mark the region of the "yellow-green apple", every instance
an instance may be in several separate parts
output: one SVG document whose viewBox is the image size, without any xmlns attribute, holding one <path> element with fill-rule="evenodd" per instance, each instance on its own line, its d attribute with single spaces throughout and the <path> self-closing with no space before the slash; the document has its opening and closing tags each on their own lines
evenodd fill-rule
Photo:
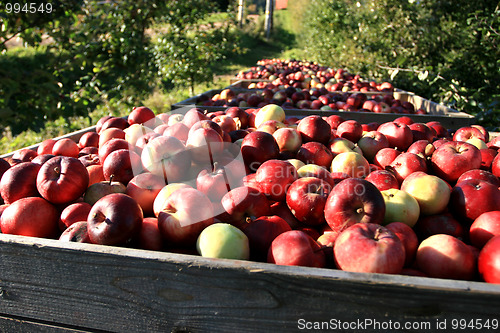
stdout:
<svg viewBox="0 0 500 333">
<path fill-rule="evenodd" d="M 396 177 L 396 178 L 400 184 L 407 176 L 413 173 L 418 171 L 423 172 L 427 172 L 427 165 L 426 160 L 422 157 L 413 153 L 407 152 L 403 152 L 396 157 L 390 165 L 385 168 L 392 171 Z"/>
<path fill-rule="evenodd" d="M 183 143 L 178 139 L 172 136 L 162 136 L 156 138 L 149 142 L 143 150 L 141 156 L 142 163 L 145 169 L 154 174 L 161 176 L 163 176 L 167 183 L 179 182 L 189 171 L 192 162 L 190 153 L 186 149 Z"/>
<path fill-rule="evenodd" d="M 498 187 L 500 187 L 500 179 L 492 173 L 488 171 L 480 169 L 475 169 L 464 172 L 459 178 L 458 177 L 457 184 L 465 180 L 470 179 L 483 180 L 489 182 Z"/>
<path fill-rule="evenodd" d="M 144 135 L 148 133 L 154 132 L 154 130 L 142 124 L 136 123 L 134 123 L 124 130 L 125 134 L 125 138 L 124 139 L 133 147 L 136 143 L 139 138 Z"/>
<path fill-rule="evenodd" d="M 62 232 L 58 239 L 60 241 L 70 242 L 87 243 L 91 243 L 90 238 L 88 232 L 88 224 L 86 220 L 88 218 L 85 216 L 85 220 L 79 221 L 72 224 Z"/>
<path fill-rule="evenodd" d="M 266 195 L 272 200 L 277 201 L 281 201 L 285 200 L 287 191 L 290 186 L 298 177 L 296 168 L 288 162 L 284 160 L 271 159 L 271 160 L 266 161 L 260 165 L 256 172 L 255 181 L 260 191 Z"/>
<path fill-rule="evenodd" d="M 321 249 L 321 245 L 306 233 L 300 230 L 291 230 L 282 233 L 275 238 L 271 244 L 268 254 L 267 259 L 268 262 L 280 265 L 303 266 L 312 267 L 317 267 L 321 268 L 325 267 L 326 262 L 324 253 Z"/>
<path fill-rule="evenodd" d="M 330 167 L 333 159 L 334 155 L 330 149 L 322 143 L 318 142 L 306 142 L 301 145 L 296 154 L 296 158 L 300 160 L 306 164 L 315 164 L 326 168 Z"/>
<path fill-rule="evenodd" d="M 487 242 L 480 252 L 478 258 L 478 270 L 481 277 L 485 282 L 491 283 L 500 284 L 500 236 L 495 236 Z"/>
<path fill-rule="evenodd" d="M 500 188 L 497 186 L 487 181 L 476 179 L 466 179 L 455 185 L 452 190 L 448 206 L 450 211 L 455 217 L 458 220 L 470 226 L 473 221 L 483 213 L 496 210 L 500 207 Z"/>
<path fill-rule="evenodd" d="M 256 130 L 258 131 L 262 131 L 266 132 L 270 134 L 274 134 L 275 131 L 281 128 L 286 128 L 286 126 L 284 123 L 274 120 L 268 120 L 259 125 Z"/>
<path fill-rule="evenodd" d="M 126 185 L 134 176 L 139 174 L 143 171 L 143 167 L 141 162 L 141 158 L 136 152 L 126 149 L 120 149 L 110 153 L 105 159 L 102 163 L 103 169 L 103 173 L 105 180 L 112 180 L 118 181 Z"/>
<path fill-rule="evenodd" d="M 285 151 L 296 152 L 301 147 L 302 143 L 302 139 L 300 134 L 297 130 L 293 128 L 286 127 L 284 128 L 279 128 L 272 134 L 276 141 L 279 147 L 280 151 Z"/>
<path fill-rule="evenodd" d="M 241 152 L 245 165 L 250 171 L 255 172 L 261 164 L 270 159 L 275 159 L 278 157 L 280 150 L 275 138 L 270 134 L 266 132 L 254 131 L 245 136 L 241 144 Z"/>
<path fill-rule="evenodd" d="M 339 137 L 332 139 L 328 145 L 334 156 L 344 152 L 351 152 L 353 151 L 358 153 L 363 154 L 362 150 L 355 144 L 351 141 L 347 139 L 343 138 L 337 138 Z"/>
<path fill-rule="evenodd" d="M 41 196 L 50 202 L 56 204 L 65 204 L 74 201 L 82 196 L 88 187 L 89 181 L 89 175 L 86 168 L 77 158 L 64 156 L 55 156 L 42 165 L 37 175 L 36 182 L 37 189 Z"/>
<path fill-rule="evenodd" d="M 199 128 L 189 134 L 188 139 L 186 142 L 186 147 L 190 153 L 192 160 L 198 163 L 206 163 L 215 160 L 216 156 L 221 153 L 224 148 L 223 141 L 222 137 L 214 130 L 210 128 Z"/>
<path fill-rule="evenodd" d="M 387 228 L 375 223 L 358 223 L 351 226 L 340 233 L 335 241 L 333 249 L 335 262 L 338 268 L 345 271 L 372 273 L 399 274 L 405 263 L 405 249 L 403 243 L 394 232 Z"/>
<path fill-rule="evenodd" d="M 366 133 L 357 141 L 357 145 L 361 150 L 363 154 L 368 161 L 372 162 L 375 156 L 378 151 L 384 148 L 389 148 L 389 143 L 386 137 L 381 133 L 377 131 L 371 131 Z"/>
<path fill-rule="evenodd" d="M 241 230 L 230 224 L 226 223 L 214 223 L 203 230 L 197 238 L 196 247 L 198 252 L 202 257 L 231 259 L 248 260 L 250 257 L 250 250 L 249 239 Z"/>
<path fill-rule="evenodd" d="M 394 174 L 388 170 L 374 170 L 369 173 L 365 178 L 365 180 L 369 181 L 375 185 L 380 191 L 391 189 L 399 189 L 400 185 Z"/>
<path fill-rule="evenodd" d="M 89 213 L 92 207 L 89 203 L 83 202 L 75 202 L 65 207 L 61 212 L 60 218 L 58 224 L 60 231 L 63 231 L 73 224 L 80 221 L 86 221 Z"/>
<path fill-rule="evenodd" d="M 440 147 L 436 149 L 431 158 L 431 164 L 434 174 L 449 182 L 454 182 L 465 172 L 472 169 L 479 169 L 481 166 L 481 154 L 478 148 L 466 142 L 451 141 L 443 144 Z"/>
<path fill-rule="evenodd" d="M 402 123 L 387 122 L 382 124 L 378 127 L 377 131 L 381 132 L 387 138 L 389 142 L 389 146 L 404 151 L 413 143 L 413 139 L 412 132 L 408 126 Z"/>
<path fill-rule="evenodd" d="M 338 125 L 336 132 L 336 136 L 347 139 L 354 143 L 357 143 L 359 139 L 363 136 L 363 130 L 361 125 L 358 121 L 354 120 L 346 120 Z"/>
<path fill-rule="evenodd" d="M 295 166 L 296 169 L 298 170 L 306 164 L 300 160 L 299 160 L 295 158 L 290 158 L 292 159 L 287 159 L 288 162 Z"/>
<path fill-rule="evenodd" d="M 345 152 L 341 153 L 333 158 L 330 169 L 332 173 L 339 172 L 347 174 L 352 177 L 357 178 L 362 178 L 366 176 L 370 173 L 370 168 L 369 163 L 364 156 L 358 153 L 354 152 Z"/>
<path fill-rule="evenodd" d="M 128 114 L 127 120 L 130 125 L 137 124 L 143 124 L 149 122 L 155 118 L 155 115 L 153 111 L 147 107 L 143 106 L 138 106 L 140 107 L 134 107 L 132 111 Z"/>
<path fill-rule="evenodd" d="M 31 162 L 22 162 L 7 169 L 2 176 L 0 183 L 0 195 L 6 204 L 10 204 L 19 199 L 26 197 L 35 197 L 40 195 L 37 189 L 37 175 L 42 165 Z"/>
<path fill-rule="evenodd" d="M 182 183 L 178 182 L 180 183 L 170 183 L 164 186 L 157 194 L 153 203 L 153 210 L 154 216 L 158 216 L 160 212 L 164 209 L 168 197 L 175 191 L 182 188 L 194 188 L 186 183 Z"/>
<path fill-rule="evenodd" d="M 357 178 L 347 178 L 338 183 L 329 194 L 325 207 L 325 218 L 332 231 L 337 232 L 341 231 L 358 222 L 382 224 L 385 214 L 385 204 L 383 196 L 377 188 L 371 183 L 363 179 Z"/>
<path fill-rule="evenodd" d="M 373 163 L 383 169 L 391 164 L 397 156 L 401 154 L 401 151 L 398 150 L 394 148 L 383 148 L 377 152 L 373 160 Z"/>
<path fill-rule="evenodd" d="M 285 113 L 282 107 L 278 105 L 274 104 L 268 104 L 257 111 L 255 118 L 255 127 L 257 128 L 263 123 L 268 120 L 275 120 L 280 122 L 284 122 L 286 117 Z"/>
<path fill-rule="evenodd" d="M 247 186 L 241 186 L 233 189 L 223 196 L 221 200 L 222 205 L 226 213 L 224 222 L 227 222 L 233 224 L 238 227 L 243 225 L 248 217 L 253 218 L 257 218 L 261 216 L 270 215 L 270 203 L 266 196 L 256 188 Z"/>
<path fill-rule="evenodd" d="M 52 150 L 52 154 L 58 156 L 65 156 L 77 158 L 79 152 L 79 148 L 77 143 L 71 139 L 67 138 L 64 138 L 57 140 L 57 142 L 53 144 Z"/>
<path fill-rule="evenodd" d="M 92 243 L 106 245 L 121 245 L 125 244 L 135 237 L 139 235 L 143 219 L 143 215 L 142 210 L 137 202 L 129 196 L 123 193 L 114 193 L 105 196 L 98 200 L 92 207 L 87 219 L 89 236 Z"/>
<path fill-rule="evenodd" d="M 122 183 L 117 181 L 107 180 L 109 181 L 104 180 L 91 185 L 87 188 L 83 197 L 83 201 L 93 206 L 98 200 L 105 196 L 109 194 L 116 193 L 126 193 L 126 186 Z"/>
<path fill-rule="evenodd" d="M 182 188 L 175 191 L 167 198 L 163 208 L 158 215 L 158 226 L 163 237 L 168 245 L 184 246 L 186 247 L 193 246 L 202 230 L 214 223 L 214 213 L 212 204 L 207 196 L 201 192 L 193 188 Z"/>
<path fill-rule="evenodd" d="M 303 142 L 315 141 L 327 145 L 331 138 L 331 128 L 329 124 L 320 116 L 316 115 L 310 115 L 300 120 L 297 127 L 298 132 L 301 134 Z"/>
<path fill-rule="evenodd" d="M 450 235 L 442 234 L 437 234 L 429 237 L 421 242 L 417 250 L 416 261 L 417 267 L 430 277 L 438 278 L 464 280 L 470 280 L 474 277 L 476 268 L 476 258 L 474 253 L 471 248 L 462 241 L 457 238 Z"/>
<path fill-rule="evenodd" d="M 481 139 L 476 137 L 473 137 L 469 139 L 465 141 L 465 142 L 469 143 L 473 145 L 477 148 L 481 150 L 482 149 L 486 149 L 488 148 L 486 142 Z"/>
<path fill-rule="evenodd" d="M 145 172 L 136 175 L 128 182 L 125 193 L 135 199 L 140 206 L 143 211 L 144 216 L 148 217 L 153 216 L 153 204 L 156 197 L 161 190 L 166 186 L 164 178 L 161 176 L 156 175 L 149 172 Z"/>
<path fill-rule="evenodd" d="M 291 184 L 286 194 L 286 202 L 290 210 L 297 219 L 304 224 L 310 226 L 317 226 L 325 223 L 325 218 L 324 213 L 326 201 L 331 191 L 331 185 L 324 180 L 314 177 L 304 177 L 296 180 Z"/>
<path fill-rule="evenodd" d="M 500 235 L 500 210 L 496 210 L 483 213 L 475 219 L 470 228 L 469 233 L 469 237 L 471 244 L 479 249 L 481 249 L 489 240 L 495 236 Z"/>
<path fill-rule="evenodd" d="M 410 227 L 413 227 L 418 221 L 420 214 L 420 210 L 419 205 L 416 199 L 406 192 L 395 188 L 382 191 L 381 192 L 384 199 L 386 208 L 384 219 L 384 225 L 393 222 L 401 222 L 406 224 Z"/>
<path fill-rule="evenodd" d="M 405 249 L 405 267 L 409 267 L 413 264 L 417 250 L 419 245 L 419 241 L 417 236 L 415 232 L 411 227 L 404 223 L 400 222 L 392 222 L 384 226 L 388 229 L 395 233 L 401 241 Z"/>
<path fill-rule="evenodd" d="M 273 240 L 279 235 L 284 232 L 292 230 L 292 229 L 285 219 L 277 215 L 270 215 L 268 216 L 262 216 L 258 218 L 248 218 L 242 228 L 242 230 L 248 238 L 251 251 L 251 259 L 259 261 L 266 261 L 269 248 Z"/>
<path fill-rule="evenodd" d="M 420 171 L 412 173 L 404 179 L 401 185 L 400 189 L 408 193 L 416 199 L 419 204 L 421 214 L 430 215 L 441 213 L 446 210 L 450 198 L 451 190 L 449 185 L 442 179 L 434 175 L 430 175 Z"/>
</svg>

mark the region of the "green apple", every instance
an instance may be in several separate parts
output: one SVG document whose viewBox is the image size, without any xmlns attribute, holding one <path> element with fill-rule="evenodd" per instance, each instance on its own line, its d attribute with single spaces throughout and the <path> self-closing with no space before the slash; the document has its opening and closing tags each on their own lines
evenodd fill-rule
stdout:
<svg viewBox="0 0 500 333">
<path fill-rule="evenodd" d="M 345 138 L 336 138 L 331 141 L 330 146 L 330 150 L 334 153 L 332 154 L 337 155 L 344 152 L 355 152 L 361 154 L 363 154 L 361 148 L 351 141 Z"/>
<path fill-rule="evenodd" d="M 430 175 L 420 171 L 417 171 L 406 177 L 403 181 L 400 188 L 415 198 L 419 204 L 421 214 L 426 215 L 431 215 L 443 212 L 446 208 L 450 199 L 451 189 L 449 185 L 442 179 L 434 175 Z"/>
<path fill-rule="evenodd" d="M 249 246 L 249 241 L 246 235 L 239 228 L 227 223 L 215 223 L 205 228 L 198 237 L 196 247 L 199 254 L 204 257 L 215 258 L 235 259 L 248 260 L 250 251 Z"/>
<path fill-rule="evenodd" d="M 472 137 L 465 141 L 466 142 L 471 144 L 475 146 L 479 149 L 487 149 L 488 147 L 486 143 L 482 140 L 481 139 L 476 137 Z"/>
<path fill-rule="evenodd" d="M 287 161 L 291 163 L 293 165 L 294 165 L 297 170 L 298 170 L 302 167 L 306 165 L 305 164 L 303 161 L 296 159 L 288 159 Z"/>
<path fill-rule="evenodd" d="M 406 192 L 401 190 L 392 188 L 381 192 L 385 202 L 386 208 L 384 219 L 384 224 L 388 224 L 392 222 L 401 222 L 411 227 L 415 226 L 420 214 L 420 208 L 416 199 Z"/>
<path fill-rule="evenodd" d="M 284 111 L 281 107 L 281 106 L 274 104 L 268 104 L 261 108 L 257 113 L 255 117 L 255 126 L 257 129 L 260 125 L 269 120 L 275 120 L 283 123 L 285 120 L 286 116 Z"/>
<path fill-rule="evenodd" d="M 370 173 L 370 168 L 369 163 L 365 157 L 361 154 L 354 152 L 343 152 L 334 157 L 331 164 L 331 172 L 342 172 L 347 174 L 352 177 L 357 178 L 362 178 L 366 176 Z"/>
</svg>

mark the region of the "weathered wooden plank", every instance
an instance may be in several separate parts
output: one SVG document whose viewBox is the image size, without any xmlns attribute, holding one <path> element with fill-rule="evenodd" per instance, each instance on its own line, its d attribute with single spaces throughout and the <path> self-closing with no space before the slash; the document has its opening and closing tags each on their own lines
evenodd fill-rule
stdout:
<svg viewBox="0 0 500 333">
<path fill-rule="evenodd" d="M 0 235 L 0 312 L 4 317 L 25 318 L 58 326 L 118 332 L 214 331 L 223 332 L 262 332 L 298 330 L 300 324 L 316 322 L 367 320 L 382 322 L 430 322 L 458 319 L 500 319 L 500 286 L 484 283 L 374 274 L 358 274 L 329 269 L 290 267 L 244 261 L 207 259 L 195 256 L 84 244 L 64 243 L 58 241 L 8 235 Z"/>
</svg>

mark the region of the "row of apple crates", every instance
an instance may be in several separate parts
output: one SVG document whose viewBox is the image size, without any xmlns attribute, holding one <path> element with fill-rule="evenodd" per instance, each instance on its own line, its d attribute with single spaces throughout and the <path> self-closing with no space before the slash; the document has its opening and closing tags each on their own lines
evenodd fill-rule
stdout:
<svg viewBox="0 0 500 333">
<path fill-rule="evenodd" d="M 427 114 L 378 113 L 370 112 L 348 111 L 332 110 L 334 111 L 316 110 L 292 109 L 286 109 L 287 116 L 297 116 L 312 113 L 324 116 L 328 116 L 333 114 L 341 116 L 345 119 L 349 119 L 356 120 L 362 123 L 378 122 L 381 123 L 393 120 L 403 115 L 408 116 L 415 121 L 424 123 L 432 121 L 438 121 L 444 126 L 449 129 L 454 130 L 464 126 L 469 126 L 475 123 L 476 120 L 474 116 L 451 108 L 424 98 L 413 93 L 399 89 L 394 89 L 393 96 L 402 102 L 409 102 L 413 104 L 416 110 L 421 109 L 425 110 Z M 195 107 L 199 107 L 210 112 L 213 111 L 224 110 L 228 107 L 220 106 L 205 106 L 199 103 L 201 97 L 212 97 L 218 94 L 225 89 L 231 89 L 236 93 L 260 91 L 255 88 L 255 83 L 262 82 L 271 82 L 267 80 L 239 80 L 233 79 L 228 87 L 221 89 L 215 89 L 204 92 L 179 102 L 172 105 L 172 110 L 188 106 Z M 387 92 L 366 92 L 365 94 L 369 96 L 375 94 L 387 94 Z"/>
<path fill-rule="evenodd" d="M 205 332 L 209 331 L 226 332 L 290 332 L 316 328 L 352 331 L 383 332 L 392 331 L 434 331 L 440 328 L 497 327 L 500 319 L 500 286 L 487 283 L 383 274 L 354 273 L 331 269 L 283 266 L 258 262 L 207 258 L 186 254 L 150 251 L 129 248 L 67 242 L 49 239 L 0 234 L 0 331 L 11 332 Z M 76 140 L 87 131 L 96 131 L 94 126 L 63 136 Z M 297 115 L 308 115 L 312 111 L 296 110 Z M 188 110 L 191 106 L 178 106 L 178 110 Z M 432 116 L 447 117 L 446 113 Z"/>
</svg>

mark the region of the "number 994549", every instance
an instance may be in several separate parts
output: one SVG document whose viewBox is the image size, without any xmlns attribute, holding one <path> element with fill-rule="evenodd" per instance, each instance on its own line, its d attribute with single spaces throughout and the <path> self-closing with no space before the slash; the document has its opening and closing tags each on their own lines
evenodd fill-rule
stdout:
<svg viewBox="0 0 500 333">
<path fill-rule="evenodd" d="M 8 13 L 13 13 L 17 14 L 22 13 L 30 14 L 41 13 L 45 13 L 49 14 L 53 12 L 53 7 L 51 3 L 47 2 L 47 3 L 29 3 L 6 2 L 5 5 L 5 11 Z"/>
</svg>

